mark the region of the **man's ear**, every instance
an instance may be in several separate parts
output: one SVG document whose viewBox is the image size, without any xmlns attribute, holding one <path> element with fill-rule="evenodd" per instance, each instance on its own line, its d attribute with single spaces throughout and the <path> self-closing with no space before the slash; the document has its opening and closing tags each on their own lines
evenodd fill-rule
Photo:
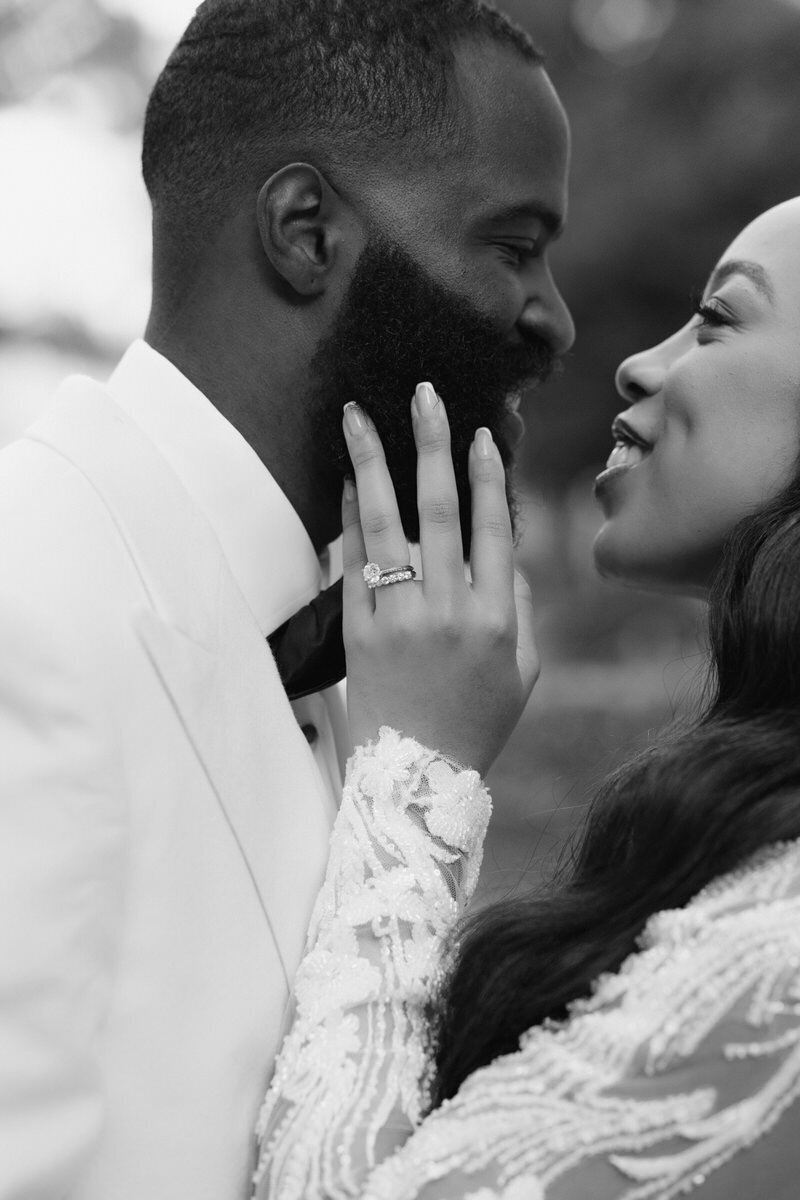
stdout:
<svg viewBox="0 0 800 1200">
<path fill-rule="evenodd" d="M 310 164 L 298 162 L 287 165 L 276 172 L 262 185 L 257 198 L 257 220 L 262 247 L 273 268 L 297 294 L 310 297 L 324 292 L 337 258 L 341 232 L 335 218 L 341 202 L 322 174 Z"/>
</svg>

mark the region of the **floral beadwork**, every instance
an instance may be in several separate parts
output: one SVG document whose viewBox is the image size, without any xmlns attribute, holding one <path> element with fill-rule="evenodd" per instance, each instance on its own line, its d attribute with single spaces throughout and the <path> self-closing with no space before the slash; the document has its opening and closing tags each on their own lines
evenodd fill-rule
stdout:
<svg viewBox="0 0 800 1200">
<path fill-rule="evenodd" d="M 800 842 L 772 846 L 705 888 L 684 909 L 654 913 L 643 930 L 637 949 L 618 970 L 598 977 L 589 997 L 573 1004 L 566 1021 L 530 1029 L 517 1050 L 472 1073 L 454 1098 L 423 1119 L 430 1073 L 423 1008 L 440 966 L 442 945 L 474 889 L 491 802 L 477 775 L 385 728 L 375 744 L 358 750 L 350 762 L 326 880 L 312 917 L 306 951 L 295 984 L 296 1021 L 285 1041 L 259 1122 L 260 1154 L 255 1186 L 257 1200 L 542 1200 L 591 1195 L 594 1200 L 671 1200 L 689 1192 L 714 1200 L 731 1193 L 714 1189 L 720 1169 L 772 1131 L 770 1169 L 782 1152 L 800 1173 L 800 1143 L 784 1116 L 800 1094 Z M 776 1151 L 774 1131 L 787 1130 Z"/>
<path fill-rule="evenodd" d="M 800 1092 L 800 843 L 773 847 L 696 897 L 685 910 L 655 914 L 644 930 L 640 948 L 617 973 L 600 976 L 589 999 L 572 1004 L 569 1018 L 558 1026 L 532 1028 L 521 1040 L 520 1050 L 472 1074 L 456 1096 L 427 1118 L 405 1146 L 371 1175 L 362 1200 L 460 1199 L 473 1190 L 487 1200 L 503 1200 L 513 1180 L 535 1180 L 529 1195 L 546 1199 L 557 1182 L 561 1196 L 590 1194 L 598 1200 L 667 1200 L 706 1188 L 715 1171 L 772 1129 Z M 472 1189 L 452 1184 L 455 1176 L 475 1181 Z M 747 1070 L 758 1059 L 760 1073 Z"/>
<path fill-rule="evenodd" d="M 379 1161 L 391 1127 L 399 1145 L 420 1120 L 428 1071 L 424 1007 L 440 962 L 442 943 L 474 889 L 492 803 L 477 774 L 384 727 L 376 743 L 358 749 L 349 763 L 342 803 L 332 837 L 328 872 L 310 921 L 306 951 L 295 980 L 296 1020 L 282 1048 L 256 1130 L 262 1149 L 255 1177 L 257 1194 L 288 1200 L 359 1195 L 368 1168 Z"/>
</svg>

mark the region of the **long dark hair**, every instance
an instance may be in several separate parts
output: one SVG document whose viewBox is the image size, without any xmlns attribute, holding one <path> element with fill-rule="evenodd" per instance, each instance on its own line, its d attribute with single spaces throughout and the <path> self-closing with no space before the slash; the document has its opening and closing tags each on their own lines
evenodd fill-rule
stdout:
<svg viewBox="0 0 800 1200">
<path fill-rule="evenodd" d="M 707 883 L 769 843 L 800 837 L 800 476 L 774 500 L 735 527 L 727 542 L 709 605 L 710 676 L 703 711 L 689 727 L 670 732 L 607 778 L 594 799 L 585 825 L 554 881 L 529 897 L 496 903 L 468 919 L 453 946 L 450 966 L 431 1015 L 436 1067 L 432 1106 L 453 1095 L 471 1071 L 518 1047 L 520 1034 L 547 1019 L 563 1020 L 570 1002 L 587 994 L 599 973 L 616 970 L 633 950 L 648 916 L 661 909 L 681 907 Z"/>
</svg>

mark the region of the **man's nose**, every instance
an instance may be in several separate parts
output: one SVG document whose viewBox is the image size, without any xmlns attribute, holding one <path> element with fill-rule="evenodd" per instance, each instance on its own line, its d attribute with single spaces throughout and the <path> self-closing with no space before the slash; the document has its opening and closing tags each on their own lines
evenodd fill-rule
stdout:
<svg viewBox="0 0 800 1200">
<path fill-rule="evenodd" d="M 546 288 L 527 304 L 522 316 L 521 323 L 524 333 L 544 338 L 556 356 L 565 355 L 575 341 L 575 326 L 570 312 L 564 300 L 553 281 L 549 277 Z"/>
</svg>

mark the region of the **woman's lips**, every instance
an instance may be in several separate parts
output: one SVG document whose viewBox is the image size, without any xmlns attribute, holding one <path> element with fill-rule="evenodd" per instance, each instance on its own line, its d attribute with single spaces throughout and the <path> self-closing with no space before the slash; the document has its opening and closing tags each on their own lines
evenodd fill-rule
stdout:
<svg viewBox="0 0 800 1200">
<path fill-rule="evenodd" d="M 617 441 L 606 463 L 606 469 L 619 466 L 625 466 L 632 467 L 639 464 L 645 457 L 646 452 L 643 446 L 625 441 Z"/>
<path fill-rule="evenodd" d="M 621 414 L 614 418 L 611 432 L 616 442 L 607 461 L 605 470 L 597 477 L 595 486 L 601 486 L 607 480 L 637 467 L 652 450 L 653 444 Z"/>
<path fill-rule="evenodd" d="M 648 456 L 652 450 L 652 446 L 641 441 L 634 442 L 626 439 L 618 437 L 607 461 L 605 469 L 596 477 L 594 488 L 596 497 L 600 498 L 608 486 L 615 479 L 637 468 Z M 615 435 L 619 432 L 615 429 Z"/>
</svg>

